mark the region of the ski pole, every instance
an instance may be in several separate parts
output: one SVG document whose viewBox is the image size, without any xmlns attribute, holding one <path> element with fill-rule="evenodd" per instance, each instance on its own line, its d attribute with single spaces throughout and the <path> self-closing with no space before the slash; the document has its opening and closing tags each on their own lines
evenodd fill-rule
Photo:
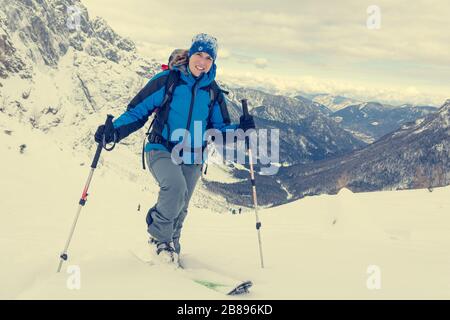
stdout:
<svg viewBox="0 0 450 320">
<path fill-rule="evenodd" d="M 98 144 L 91 166 L 91 169 L 81 197 L 79 201 L 79 205 L 72 225 L 70 231 L 69 236 L 66 242 L 63 252 L 60 256 L 60 260 L 59 265 L 57 271 L 59 273 L 62 267 L 63 262 L 67 260 L 68 256 L 67 252 L 80 214 L 82 208 L 85 204 L 87 200 L 88 192 L 89 187 L 93 176 L 94 170 L 95 170 L 99 160 L 101 152 L 103 148 L 108 151 L 110 151 L 115 147 L 115 141 L 111 148 L 106 148 L 106 140 L 103 134 L 103 142 Z M 108 115 L 105 124 L 105 131 L 113 125 L 112 120 L 114 118 L 112 115 Z"/>
<path fill-rule="evenodd" d="M 249 140 L 248 136 L 245 137 L 246 141 L 245 142 L 248 153 L 250 168 L 250 173 L 252 188 L 253 205 L 254 205 L 256 221 L 256 227 L 258 239 L 260 256 L 261 264 L 261 268 L 264 268 L 263 252 L 262 247 L 261 233 L 260 230 L 262 225 L 259 219 L 257 199 L 256 186 L 252 158 L 252 151 L 250 147 Z M 243 109 L 243 114 L 245 120 L 249 115 L 248 107 L 247 103 L 247 99 L 242 99 L 241 101 Z"/>
</svg>

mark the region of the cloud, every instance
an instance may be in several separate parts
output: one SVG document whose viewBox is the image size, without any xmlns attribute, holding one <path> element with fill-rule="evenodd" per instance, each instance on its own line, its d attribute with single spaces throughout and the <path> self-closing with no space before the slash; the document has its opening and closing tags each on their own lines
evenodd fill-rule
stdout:
<svg viewBox="0 0 450 320">
<path fill-rule="evenodd" d="M 256 67 L 262 69 L 266 68 L 268 63 L 267 59 L 263 58 L 255 58 L 253 62 Z"/>
<path fill-rule="evenodd" d="M 139 54 L 145 57 L 154 59 L 165 63 L 168 59 L 171 53 L 174 49 L 175 48 L 164 45 L 146 42 L 144 41 L 137 41 L 136 44 L 137 50 Z"/>
<path fill-rule="evenodd" d="M 308 76 L 306 77 L 293 77 L 269 75 L 263 74 L 256 72 L 238 72 L 220 71 L 220 79 L 233 86 L 238 87 L 248 87 L 262 89 L 267 92 L 275 94 L 294 95 L 300 91 L 307 93 L 326 93 L 345 96 L 363 101 L 378 101 L 398 105 L 402 104 L 406 102 L 416 104 L 440 106 L 450 95 L 442 94 L 442 88 L 426 88 L 423 90 L 413 86 L 392 85 L 388 86 L 365 85 L 358 82 L 326 79 Z"/>
<path fill-rule="evenodd" d="M 436 63 L 450 62 L 450 37 L 447 31 L 450 11 L 448 0 L 436 0 L 433 6 L 424 0 L 416 0 L 413 7 L 409 1 L 400 0 L 396 1 L 378 0 L 377 4 L 381 11 L 381 30 L 371 30 L 367 28 L 366 21 L 370 15 L 366 11 L 370 4 L 355 0 L 346 0 L 337 4 L 328 2 L 306 1 L 264 1 L 236 2 L 233 6 L 228 2 L 211 1 L 206 4 L 196 0 L 172 0 L 170 6 L 160 1 L 128 0 L 125 11 L 123 2 L 116 0 L 103 0 L 85 0 L 84 2 L 97 13 L 102 12 L 113 18 L 107 20 L 139 40 L 178 46 L 188 46 L 193 35 L 199 32 L 210 32 L 219 39 L 219 46 L 223 43 L 228 48 L 243 48 L 256 51 L 261 50 L 272 53 L 285 51 L 292 54 L 315 54 L 328 55 L 333 57 L 342 56 L 358 59 L 410 59 Z M 169 10 L 171 14 L 157 14 Z"/>
<path fill-rule="evenodd" d="M 252 70 L 265 71 L 269 79 L 280 66 L 288 66 L 293 70 L 301 70 L 301 75 L 310 74 L 319 82 L 330 83 L 326 78 L 339 83 L 343 78 L 358 86 L 388 88 L 378 93 L 388 96 L 386 92 L 393 88 L 392 83 L 400 90 L 414 85 L 424 96 L 441 95 L 449 90 L 444 86 L 450 87 L 450 38 L 448 18 L 450 14 L 450 3 L 446 0 L 435 0 L 432 5 L 426 0 L 415 0 L 413 6 L 409 0 L 377 0 L 375 4 L 381 9 L 381 29 L 369 30 L 366 23 L 370 15 L 366 9 L 373 3 L 357 0 L 347 0 L 338 2 L 306 0 L 258 0 L 237 1 L 173 0 L 169 3 L 155 0 L 130 0 L 125 3 L 119 0 L 83 0 L 92 13 L 104 16 L 116 31 L 135 40 L 151 43 L 154 48 L 146 48 L 146 54 L 165 58 L 166 48 L 188 47 L 193 34 L 204 32 L 214 35 L 219 41 L 219 59 L 223 59 L 227 67 L 244 72 Z M 416 98 L 414 94 L 400 91 L 399 96 Z"/>
<path fill-rule="evenodd" d="M 221 60 L 224 59 L 229 59 L 231 57 L 231 53 L 228 49 L 224 48 L 220 48 L 220 46 L 218 52 L 218 56 Z"/>
<path fill-rule="evenodd" d="M 297 54 L 306 54 L 339 55 L 361 59 L 370 59 L 374 58 L 393 59 L 399 54 L 401 58 L 415 59 L 432 63 L 450 62 L 450 44 L 449 33 L 442 31 L 449 29 L 447 18 L 450 13 L 450 6 L 447 0 L 437 1 L 432 7 L 427 1 L 417 0 L 413 6 L 407 1 L 390 2 L 382 0 L 376 2 L 381 11 L 381 30 L 371 30 L 366 27 L 366 21 L 370 15 L 366 12 L 368 5 L 356 0 L 348 0 L 339 4 L 311 1 L 277 1 L 276 7 L 269 1 L 259 1 L 254 7 L 243 4 L 231 5 L 219 2 L 210 2 L 206 5 L 200 5 L 200 1 L 172 0 L 170 14 L 152 14 L 148 17 L 149 13 L 165 12 L 169 6 L 159 1 L 130 0 L 125 11 L 122 3 L 116 0 L 109 0 L 106 8 L 98 8 L 105 6 L 105 1 L 94 0 L 85 0 L 89 8 L 97 8 L 94 11 L 104 12 L 113 18 L 113 24 L 142 40 L 171 44 L 178 43 L 178 46 L 188 46 L 192 35 L 199 32 L 209 32 L 217 36 L 220 43 L 225 43 L 228 48 L 243 48 L 273 52 L 286 51 Z M 180 7 L 184 10 L 172 10 Z"/>
</svg>

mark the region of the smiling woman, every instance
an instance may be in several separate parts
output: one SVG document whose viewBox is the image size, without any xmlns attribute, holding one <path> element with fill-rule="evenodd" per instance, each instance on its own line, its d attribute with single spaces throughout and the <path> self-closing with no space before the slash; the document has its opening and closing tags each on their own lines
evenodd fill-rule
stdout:
<svg viewBox="0 0 450 320">
<path fill-rule="evenodd" d="M 208 73 L 211 68 L 213 63 L 213 59 L 212 58 L 209 54 L 202 52 L 198 52 L 196 53 L 190 57 L 189 62 L 189 66 L 190 70 L 195 77 L 196 77 L 200 76 L 202 72 Z"/>
<path fill-rule="evenodd" d="M 156 261 L 177 265 L 181 247 L 180 240 L 182 227 L 188 212 L 189 202 L 202 172 L 203 152 L 206 147 L 205 133 L 208 128 L 215 129 L 222 133 L 234 132 L 238 128 L 245 130 L 255 128 L 253 117 L 242 118 L 239 124 L 230 124 L 230 119 L 223 93 L 215 82 L 217 50 L 217 39 L 203 32 L 194 37 L 189 50 L 178 49 L 174 51 L 169 59 L 169 69 L 156 74 L 128 105 L 127 111 L 115 120 L 112 127 L 99 126 L 94 138 L 98 142 L 118 142 L 142 127 L 152 113 L 158 112 L 154 124 L 148 134 L 148 142 L 144 149 L 149 171 L 160 187 L 157 203 L 147 212 L 146 220 L 148 229 L 150 250 Z M 179 144 L 178 133 L 182 130 L 183 143 Z M 179 146 L 183 149 L 182 156 L 177 151 Z M 198 131 L 197 123 L 202 130 Z M 195 136 L 202 138 L 196 140 Z"/>
<path fill-rule="evenodd" d="M 217 53 L 218 47 L 216 38 L 211 36 L 203 33 L 197 35 L 192 39 L 192 43 L 191 47 L 189 51 L 189 68 L 193 75 L 197 77 L 201 75 L 202 72 L 208 73 L 212 66 L 214 61 L 217 57 Z"/>
</svg>

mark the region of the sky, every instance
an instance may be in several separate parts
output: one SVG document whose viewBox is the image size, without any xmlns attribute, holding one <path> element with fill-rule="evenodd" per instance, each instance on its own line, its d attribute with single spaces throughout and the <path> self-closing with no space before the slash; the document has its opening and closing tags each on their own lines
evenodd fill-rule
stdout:
<svg viewBox="0 0 450 320">
<path fill-rule="evenodd" d="M 87 7 L 91 17 L 98 16 L 105 18 L 115 31 L 135 42 L 140 53 L 144 56 L 166 62 L 168 56 L 174 48 L 189 48 L 193 36 L 204 31 L 218 38 L 219 48 L 217 62 L 219 79 L 236 85 L 260 87 L 287 93 L 299 91 L 310 93 L 328 93 L 346 96 L 366 101 L 373 100 L 396 104 L 408 103 L 442 105 L 450 95 L 450 2 L 446 0 L 384 1 L 346 0 L 338 1 L 282 0 L 173 0 L 169 1 L 153 0 L 81 0 Z"/>
</svg>

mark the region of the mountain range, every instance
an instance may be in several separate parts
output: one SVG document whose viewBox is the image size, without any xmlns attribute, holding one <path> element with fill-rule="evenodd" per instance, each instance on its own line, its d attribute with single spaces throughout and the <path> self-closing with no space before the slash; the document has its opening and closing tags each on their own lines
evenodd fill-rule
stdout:
<svg viewBox="0 0 450 320">
<path fill-rule="evenodd" d="M 343 156 L 328 160 L 321 161 L 308 165 L 296 165 L 280 168 L 280 178 L 289 191 L 297 197 L 308 195 L 324 193 L 337 193 L 341 188 L 345 187 L 355 192 L 423 188 L 429 188 L 448 185 L 450 181 L 450 100 L 447 100 L 436 113 L 431 114 L 426 117 L 404 125 L 399 129 L 387 135 L 365 148 Z"/>
<path fill-rule="evenodd" d="M 378 102 L 367 102 L 348 106 L 333 113 L 332 116 L 338 123 L 348 131 L 368 137 L 368 142 L 372 142 L 377 140 L 383 136 L 399 128 L 404 124 L 426 116 L 437 111 L 437 108 L 432 106 L 426 106 L 404 105 L 396 107 L 388 106 L 382 104 Z"/>
<path fill-rule="evenodd" d="M 227 99 L 232 122 L 237 122 L 242 112 L 240 102 L 243 98 L 248 99 L 250 111 L 254 116 L 257 128 L 280 129 L 280 173 L 276 176 L 258 176 L 260 203 L 266 205 L 282 203 L 290 199 L 325 192 L 334 192 L 343 185 L 355 191 L 382 190 L 388 188 L 410 188 L 448 184 L 448 140 L 448 129 L 445 120 L 448 115 L 446 104 L 439 110 L 431 106 L 391 106 L 374 101 L 364 102 L 349 98 L 327 94 L 300 94 L 285 96 L 254 89 L 232 86 L 218 79 L 221 86 L 229 92 Z M 0 0 L 0 116 L 55 136 L 67 141 L 74 152 L 92 152 L 96 146 L 91 136 L 108 112 L 118 116 L 126 109 L 126 105 L 151 77 L 161 70 L 161 61 L 140 56 L 133 41 L 117 34 L 103 18 L 90 18 L 88 11 L 79 0 Z M 227 163 L 223 168 L 238 182 L 210 181 L 205 175 L 204 184 L 208 191 L 223 195 L 229 202 L 248 205 L 250 196 L 242 196 L 249 190 L 247 169 Z M 143 135 L 141 131 L 125 139 L 120 145 L 136 155 L 140 154 Z M 71 8 L 77 8 L 79 14 L 76 27 L 71 22 Z M 433 130 L 425 129 L 415 136 L 412 132 L 431 122 Z M 391 176 L 395 172 L 399 177 Z"/>
</svg>

